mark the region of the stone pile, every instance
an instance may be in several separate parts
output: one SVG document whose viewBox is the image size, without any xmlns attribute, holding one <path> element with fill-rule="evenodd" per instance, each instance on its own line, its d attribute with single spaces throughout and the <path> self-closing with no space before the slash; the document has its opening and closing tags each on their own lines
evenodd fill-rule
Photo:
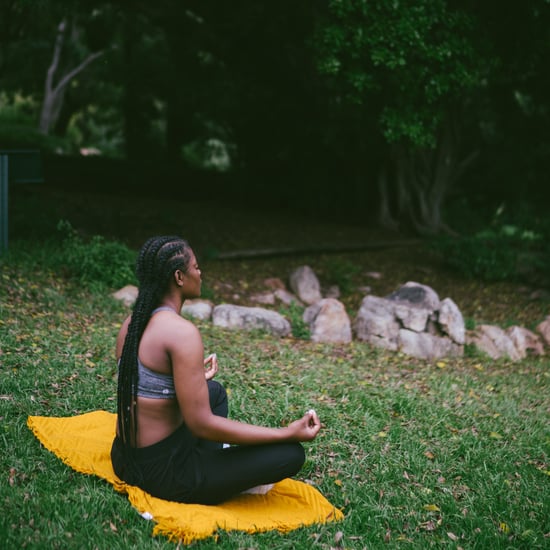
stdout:
<svg viewBox="0 0 550 550">
<path fill-rule="evenodd" d="M 303 321 L 308 325 L 312 342 L 343 344 L 350 343 L 354 338 L 380 348 L 401 352 L 407 355 L 430 360 L 463 355 L 465 345 L 472 345 L 494 359 L 507 357 L 513 360 L 521 360 L 529 354 L 543 355 L 545 346 L 550 346 L 550 316 L 537 326 L 536 333 L 519 326 L 510 327 L 505 330 L 493 325 L 479 325 L 473 330 L 466 330 L 463 317 L 458 307 L 450 297 L 441 300 L 431 287 L 412 281 L 404 284 L 389 296 L 379 297 L 368 294 L 363 299 L 360 307 L 352 322 L 339 296 L 338 287 L 323 290 L 315 273 L 309 266 L 301 266 L 293 271 L 289 278 L 289 289 L 280 278 L 271 278 L 265 281 L 268 291 L 250 296 L 250 300 L 264 306 L 297 305 L 304 308 Z M 289 320 L 273 309 L 225 304 L 215 305 L 207 300 L 192 300 L 185 303 L 181 311 L 184 316 L 212 322 L 216 326 L 232 330 L 262 330 L 279 337 L 289 336 L 293 330 Z M 137 296 L 137 287 L 127 286 L 112 295 L 131 307 Z"/>
</svg>

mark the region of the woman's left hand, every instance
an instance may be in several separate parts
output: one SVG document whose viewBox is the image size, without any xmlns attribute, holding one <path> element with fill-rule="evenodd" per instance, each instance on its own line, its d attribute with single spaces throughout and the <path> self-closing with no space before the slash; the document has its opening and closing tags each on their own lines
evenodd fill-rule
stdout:
<svg viewBox="0 0 550 550">
<path fill-rule="evenodd" d="M 218 371 L 218 365 L 217 356 L 215 353 L 210 355 L 204 359 L 205 372 L 205 376 L 206 380 L 210 380 L 215 376 Z"/>
</svg>

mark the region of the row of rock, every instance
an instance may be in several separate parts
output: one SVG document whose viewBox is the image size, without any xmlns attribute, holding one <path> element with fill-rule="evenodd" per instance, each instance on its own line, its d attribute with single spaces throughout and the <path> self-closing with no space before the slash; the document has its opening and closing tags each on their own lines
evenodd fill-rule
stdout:
<svg viewBox="0 0 550 550">
<path fill-rule="evenodd" d="M 543 355 L 545 345 L 550 345 L 550 315 L 537 328 L 538 334 L 517 325 L 506 330 L 490 325 L 481 325 L 470 331 L 466 330 L 463 315 L 450 297 L 440 300 L 433 288 L 414 282 L 407 282 L 387 297 L 365 296 L 352 323 L 343 303 L 338 300 L 338 289 L 333 287 L 323 294 L 318 278 L 309 266 L 301 266 L 292 273 L 289 279 L 290 291 L 280 278 L 272 278 L 265 281 L 268 292 L 254 295 L 249 298 L 264 305 L 289 305 L 293 303 L 304 307 L 303 320 L 309 328 L 311 341 L 323 343 L 349 343 L 354 338 L 388 350 L 398 351 L 417 358 L 433 359 L 463 355 L 465 343 L 474 346 L 494 359 L 506 356 L 515 361 L 526 357 L 528 353 Z M 262 330 L 281 337 L 289 336 L 292 331 L 291 323 L 286 317 L 272 309 L 225 304 L 216 305 L 206 300 L 187 301 L 182 308 L 182 315 L 211 322 L 216 326 L 237 330 Z M 131 306 L 137 295 L 137 288 L 128 286 L 115 293 L 114 297 Z"/>
</svg>

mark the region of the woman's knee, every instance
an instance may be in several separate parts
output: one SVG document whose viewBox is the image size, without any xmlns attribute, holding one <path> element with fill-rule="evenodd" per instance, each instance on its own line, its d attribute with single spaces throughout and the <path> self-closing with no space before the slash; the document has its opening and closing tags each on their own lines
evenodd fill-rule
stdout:
<svg viewBox="0 0 550 550">
<path fill-rule="evenodd" d="M 295 474 L 301 469 L 305 461 L 305 451 L 303 446 L 299 443 L 287 443 L 285 450 L 287 464 L 289 465 L 289 469 L 293 470 Z"/>
</svg>

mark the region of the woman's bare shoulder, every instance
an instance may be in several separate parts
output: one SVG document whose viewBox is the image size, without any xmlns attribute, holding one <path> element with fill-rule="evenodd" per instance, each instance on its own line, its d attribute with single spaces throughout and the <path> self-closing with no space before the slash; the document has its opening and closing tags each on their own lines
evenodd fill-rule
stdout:
<svg viewBox="0 0 550 550">
<path fill-rule="evenodd" d="M 191 337 L 199 335 L 199 331 L 195 324 L 189 320 L 176 313 L 170 312 L 160 312 L 151 319 L 149 326 L 153 330 L 162 334 L 168 339 L 172 338 Z"/>
</svg>

